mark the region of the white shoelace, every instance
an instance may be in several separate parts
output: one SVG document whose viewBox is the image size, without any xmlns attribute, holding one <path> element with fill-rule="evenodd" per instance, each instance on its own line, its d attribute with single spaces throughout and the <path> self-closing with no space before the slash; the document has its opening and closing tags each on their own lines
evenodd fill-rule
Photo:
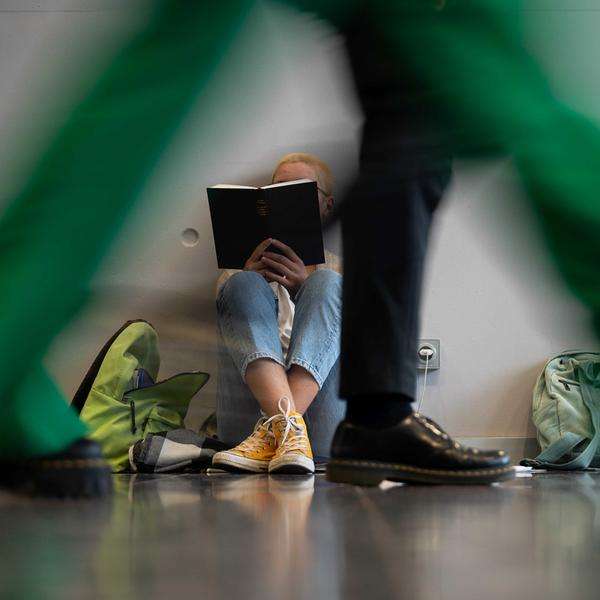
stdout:
<svg viewBox="0 0 600 600">
<path fill-rule="evenodd" d="M 280 444 L 282 446 L 287 442 L 287 450 L 298 450 L 303 451 L 308 440 L 308 437 L 303 427 L 298 424 L 296 416 L 292 414 L 291 408 L 292 404 L 288 397 L 284 396 L 279 400 L 278 405 L 279 412 L 268 419 L 266 416 L 261 417 L 256 424 L 252 435 L 245 439 L 240 445 L 240 450 L 252 450 L 257 445 L 266 446 L 274 435 L 272 428 L 273 421 L 283 418 L 285 421 L 285 426 L 282 438 Z M 261 439 L 253 435 L 261 430 L 264 430 L 267 435 Z M 295 434 L 292 439 L 287 439 L 292 430 Z"/>
<path fill-rule="evenodd" d="M 278 405 L 279 413 L 271 417 L 265 421 L 264 425 L 270 424 L 273 421 L 283 417 L 285 420 L 285 426 L 283 435 L 280 444 L 282 446 L 287 442 L 287 450 L 304 450 L 305 444 L 309 441 L 304 428 L 297 423 L 297 417 L 291 413 L 292 402 L 286 395 L 279 400 Z M 288 436 L 292 430 L 295 434 L 293 439 L 288 440 Z"/>
</svg>

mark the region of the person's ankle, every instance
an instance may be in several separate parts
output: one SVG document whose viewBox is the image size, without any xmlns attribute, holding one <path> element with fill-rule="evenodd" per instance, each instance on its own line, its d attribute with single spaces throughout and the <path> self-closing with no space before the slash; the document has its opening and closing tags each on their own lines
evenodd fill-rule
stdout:
<svg viewBox="0 0 600 600">
<path fill-rule="evenodd" d="M 347 407 L 345 419 L 352 424 L 374 429 L 392 427 L 414 412 L 411 405 L 413 399 L 402 394 L 366 394 L 350 397 L 347 401 Z"/>
</svg>

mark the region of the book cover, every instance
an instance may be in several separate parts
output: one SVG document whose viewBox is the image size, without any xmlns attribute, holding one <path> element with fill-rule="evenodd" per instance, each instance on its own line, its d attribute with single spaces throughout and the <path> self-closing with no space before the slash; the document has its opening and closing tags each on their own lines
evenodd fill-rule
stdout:
<svg viewBox="0 0 600 600">
<path fill-rule="evenodd" d="M 316 182 L 308 180 L 298 180 L 256 188 L 256 187 L 221 184 L 207 188 L 216 254 L 219 268 L 242 269 L 245 263 L 258 244 L 267 238 L 274 238 L 290 246 L 307 266 L 325 263 L 322 231 Z M 268 251 L 279 252 L 275 247 L 271 246 Z"/>
</svg>

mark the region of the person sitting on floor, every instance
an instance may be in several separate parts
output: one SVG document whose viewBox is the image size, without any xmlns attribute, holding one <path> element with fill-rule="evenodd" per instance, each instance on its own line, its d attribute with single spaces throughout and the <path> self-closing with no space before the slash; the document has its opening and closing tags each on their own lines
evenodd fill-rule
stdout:
<svg viewBox="0 0 600 600">
<path fill-rule="evenodd" d="M 334 430 L 343 416 L 343 405 L 338 396 L 341 313 L 341 263 L 337 256 L 326 250 L 324 264 L 307 267 L 291 248 L 276 239 L 267 239 L 260 243 L 249 257 L 242 271 L 225 270 L 217 282 L 217 316 L 219 340 L 219 359 L 217 391 L 217 423 L 219 438 L 235 448 L 215 454 L 212 465 L 229 470 L 310 473 L 314 472 L 313 447 L 316 455 L 328 456 Z M 321 220 L 325 219 L 333 209 L 332 175 L 327 165 L 317 157 L 306 153 L 292 153 L 283 157 L 275 167 L 272 183 L 309 179 L 317 182 Z M 269 246 L 276 248 L 284 254 L 269 252 Z"/>
</svg>

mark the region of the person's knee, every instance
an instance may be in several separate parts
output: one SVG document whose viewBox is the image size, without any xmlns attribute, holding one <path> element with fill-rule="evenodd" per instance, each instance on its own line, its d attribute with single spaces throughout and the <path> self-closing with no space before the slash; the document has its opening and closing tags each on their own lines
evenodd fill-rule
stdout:
<svg viewBox="0 0 600 600">
<path fill-rule="evenodd" d="M 338 272 L 330 269 L 318 269 L 309 276 L 305 282 L 320 287 L 326 288 L 341 289 L 342 277 Z"/>
<path fill-rule="evenodd" d="M 340 297 L 342 290 L 342 276 L 338 273 L 330 269 L 319 269 L 312 273 L 305 281 L 300 292 L 309 292 L 311 295 L 316 294 L 324 296 Z"/>
<path fill-rule="evenodd" d="M 270 286 L 260 274 L 252 271 L 241 271 L 232 275 L 224 284 L 219 294 L 219 300 L 225 300 L 229 301 L 244 300 L 255 293 L 267 292 L 271 292 Z"/>
<path fill-rule="evenodd" d="M 233 292 L 237 291 L 238 292 L 247 293 L 248 288 L 253 287 L 258 287 L 262 288 L 268 285 L 264 278 L 259 273 L 252 271 L 239 271 L 232 275 L 225 284 L 225 287 Z"/>
</svg>

